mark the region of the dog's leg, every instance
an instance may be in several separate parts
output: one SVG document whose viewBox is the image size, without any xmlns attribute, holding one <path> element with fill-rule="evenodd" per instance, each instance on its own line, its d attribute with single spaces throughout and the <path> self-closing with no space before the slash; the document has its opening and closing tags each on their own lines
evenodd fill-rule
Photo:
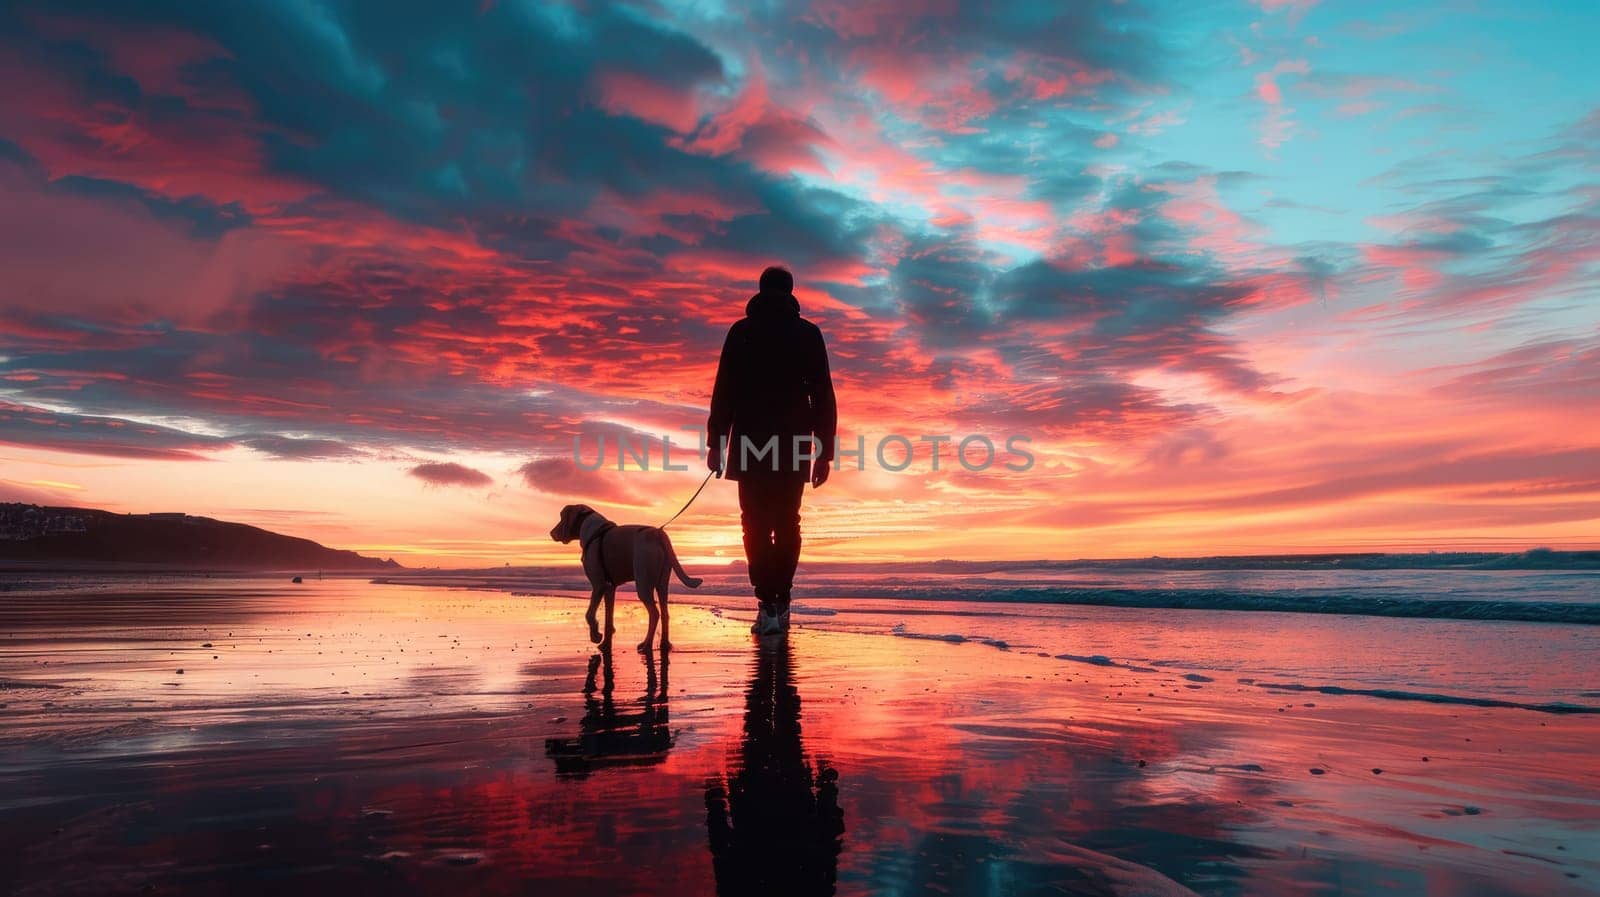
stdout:
<svg viewBox="0 0 1600 897">
<path fill-rule="evenodd" d="M 612 641 L 612 637 L 615 631 L 614 620 L 615 587 L 609 586 L 604 589 L 605 620 L 604 636 L 600 643 L 603 647 L 609 647 Z"/>
<path fill-rule="evenodd" d="M 598 625 L 597 612 L 604 590 L 604 586 L 592 586 L 590 601 L 585 616 L 587 622 L 589 626 L 591 643 L 600 644 L 603 639 Z"/>
<path fill-rule="evenodd" d="M 660 616 L 653 595 L 656 588 L 652 575 L 640 576 L 636 581 L 637 592 L 640 600 L 644 605 L 648 615 L 648 624 L 646 636 L 638 645 L 639 651 L 647 651 L 651 649 Z"/>
<path fill-rule="evenodd" d="M 659 608 L 662 635 L 661 642 L 661 648 L 663 652 L 669 651 L 671 647 L 669 632 L 668 590 L 670 581 L 668 577 L 664 575 L 657 587 L 657 604 Z"/>
<path fill-rule="evenodd" d="M 636 545 L 634 560 L 634 578 L 639 599 L 646 609 L 648 616 L 648 626 L 645 638 L 638 646 L 641 651 L 651 650 L 660 618 L 655 598 L 659 583 L 664 582 L 669 570 L 663 553 L 659 530 L 647 531 Z"/>
</svg>

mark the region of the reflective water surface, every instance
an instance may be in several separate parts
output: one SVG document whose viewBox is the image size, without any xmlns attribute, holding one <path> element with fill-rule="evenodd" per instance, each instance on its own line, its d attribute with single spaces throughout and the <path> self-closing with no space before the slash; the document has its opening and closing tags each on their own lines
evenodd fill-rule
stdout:
<svg viewBox="0 0 1600 897">
<path fill-rule="evenodd" d="M 1182 614 L 1107 609 L 1108 617 L 1009 621 L 1004 644 L 912 637 L 971 628 L 960 604 L 875 632 L 818 617 L 783 639 L 755 640 L 732 608 L 681 607 L 671 653 L 597 652 L 585 641 L 581 600 L 341 582 L 206 582 L 28 599 L 8 594 L 0 610 L 0 894 L 668 893 L 689 894 L 1343 894 L 1526 895 L 1600 893 L 1600 716 L 1261 689 L 1246 676 L 1096 661 L 1128 643 L 1153 656 L 1185 656 L 1233 639 L 1240 669 L 1280 666 L 1301 634 L 1294 615 L 1279 615 L 1279 642 L 1257 628 L 1229 637 L 1226 618 L 1189 631 Z M 1376 640 L 1362 621 L 1320 617 L 1313 626 L 1322 647 Z M 1485 630 L 1474 664 L 1491 665 L 1497 642 L 1521 640 Z M 644 624 L 618 602 L 622 636 Z M 1570 658 L 1551 681 L 1572 680 Z"/>
</svg>

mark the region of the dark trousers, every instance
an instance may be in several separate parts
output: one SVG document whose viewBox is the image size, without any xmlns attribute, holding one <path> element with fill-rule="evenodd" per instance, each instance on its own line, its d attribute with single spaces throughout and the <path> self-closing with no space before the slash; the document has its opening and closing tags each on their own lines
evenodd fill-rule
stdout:
<svg viewBox="0 0 1600 897">
<path fill-rule="evenodd" d="M 746 471 L 738 482 L 738 489 L 744 545 L 750 580 L 759 600 L 781 606 L 787 603 L 801 549 L 800 508 L 806 480 L 795 476 L 763 476 Z"/>
</svg>

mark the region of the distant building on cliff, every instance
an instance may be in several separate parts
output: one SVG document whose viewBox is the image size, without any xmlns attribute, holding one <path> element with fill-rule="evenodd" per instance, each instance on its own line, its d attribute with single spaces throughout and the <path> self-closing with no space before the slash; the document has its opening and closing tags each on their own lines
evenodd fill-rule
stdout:
<svg viewBox="0 0 1600 897">
<path fill-rule="evenodd" d="M 81 516 L 34 505 L 14 503 L 0 504 L 0 541 L 25 541 L 49 535 L 87 532 L 86 522 Z"/>
</svg>

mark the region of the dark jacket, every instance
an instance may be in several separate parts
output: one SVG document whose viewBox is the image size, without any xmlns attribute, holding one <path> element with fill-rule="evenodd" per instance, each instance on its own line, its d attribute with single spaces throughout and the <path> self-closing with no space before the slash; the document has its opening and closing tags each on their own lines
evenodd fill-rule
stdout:
<svg viewBox="0 0 1600 897">
<path fill-rule="evenodd" d="M 799 305 L 793 295 L 759 293 L 747 303 L 746 316 L 730 328 L 723 347 L 714 386 L 708 422 L 708 444 L 715 447 L 720 439 L 727 442 L 726 476 L 736 480 L 748 475 L 772 474 L 773 454 L 763 455 L 758 461 L 753 450 L 741 461 L 741 439 L 747 436 L 757 452 L 775 435 L 779 475 L 809 476 L 811 465 L 797 461 L 793 437 L 813 435 L 820 441 L 819 456 L 831 460 L 834 455 L 837 413 L 825 342 L 818 327 L 799 315 Z"/>
</svg>

